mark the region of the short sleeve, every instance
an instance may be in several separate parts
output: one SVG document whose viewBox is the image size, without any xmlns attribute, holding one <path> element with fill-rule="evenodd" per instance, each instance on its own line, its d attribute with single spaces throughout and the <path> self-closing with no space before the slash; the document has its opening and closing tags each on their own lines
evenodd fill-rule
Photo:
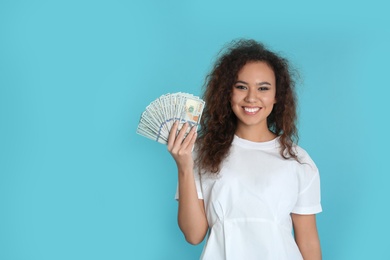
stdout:
<svg viewBox="0 0 390 260">
<path fill-rule="evenodd" d="M 300 161 L 297 172 L 298 178 L 298 186 L 299 191 L 298 194 L 298 198 L 295 206 L 292 211 L 292 213 L 305 215 L 316 214 L 322 212 L 321 200 L 320 187 L 320 178 L 318 169 L 315 164 L 310 157 L 301 147 L 298 151 L 298 157 Z"/>
</svg>

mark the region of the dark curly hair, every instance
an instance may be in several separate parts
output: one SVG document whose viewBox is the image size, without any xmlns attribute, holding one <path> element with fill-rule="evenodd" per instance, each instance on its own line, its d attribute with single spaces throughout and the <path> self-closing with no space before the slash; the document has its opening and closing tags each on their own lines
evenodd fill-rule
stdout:
<svg viewBox="0 0 390 260">
<path fill-rule="evenodd" d="M 197 143 L 197 163 L 200 169 L 213 173 L 218 173 L 220 169 L 220 165 L 224 158 L 228 155 L 234 136 L 237 126 L 237 119 L 232 110 L 230 103 L 233 86 L 237 79 L 237 76 L 242 67 L 249 62 L 255 62 L 259 61 L 267 63 L 274 72 L 276 81 L 276 97 L 277 102 L 267 119 L 268 126 L 271 131 L 280 137 L 281 148 L 280 153 L 283 158 L 293 158 L 298 160 L 293 148 L 293 144 L 298 142 L 298 135 L 296 125 L 296 97 L 294 89 L 295 83 L 292 76 L 293 74 L 286 59 L 265 48 L 264 45 L 254 40 L 244 40 L 242 39 L 231 43 L 224 48 L 214 66 L 210 74 L 206 77 L 205 87 L 203 98 L 206 103 L 200 124 L 201 126 Z"/>
</svg>

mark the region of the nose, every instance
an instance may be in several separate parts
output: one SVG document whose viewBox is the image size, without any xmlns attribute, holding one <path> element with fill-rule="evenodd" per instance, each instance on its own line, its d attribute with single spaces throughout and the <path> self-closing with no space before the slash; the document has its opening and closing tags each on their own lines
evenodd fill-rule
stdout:
<svg viewBox="0 0 390 260">
<path fill-rule="evenodd" d="M 256 90 L 249 88 L 249 89 L 246 96 L 244 100 L 249 103 L 251 103 L 256 102 L 257 98 L 256 94 Z"/>
</svg>

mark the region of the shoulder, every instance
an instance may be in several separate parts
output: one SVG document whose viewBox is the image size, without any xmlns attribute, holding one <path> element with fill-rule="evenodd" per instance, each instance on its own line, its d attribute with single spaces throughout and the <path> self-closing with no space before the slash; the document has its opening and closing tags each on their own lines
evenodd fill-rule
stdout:
<svg viewBox="0 0 390 260">
<path fill-rule="evenodd" d="M 314 161 L 313 160 L 307 151 L 298 145 L 294 145 L 294 147 L 293 148 L 297 156 L 297 158 L 300 164 L 307 164 L 313 167 L 317 168 Z"/>
<path fill-rule="evenodd" d="M 297 156 L 298 161 L 296 162 L 297 168 L 297 172 L 299 179 L 303 182 L 310 182 L 314 180 L 315 179 L 319 178 L 319 171 L 315 163 L 307 151 L 301 147 L 297 145 L 293 146 Z"/>
</svg>

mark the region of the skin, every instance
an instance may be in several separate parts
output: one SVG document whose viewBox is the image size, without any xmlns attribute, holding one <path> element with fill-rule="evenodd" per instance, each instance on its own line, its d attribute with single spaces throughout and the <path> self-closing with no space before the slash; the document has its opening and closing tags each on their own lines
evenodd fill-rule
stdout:
<svg viewBox="0 0 390 260">
<path fill-rule="evenodd" d="M 274 139 L 277 136 L 268 129 L 267 118 L 271 112 L 276 101 L 275 97 L 276 91 L 276 82 L 273 70 L 264 62 L 252 62 L 246 64 L 239 72 L 237 76 L 237 80 L 233 87 L 233 90 L 231 100 L 231 107 L 238 119 L 236 134 L 238 136 L 245 139 L 256 142 L 262 142 Z"/>
<path fill-rule="evenodd" d="M 307 260 L 321 260 L 322 258 L 320 243 L 316 225 L 316 215 L 305 215 L 291 214 L 294 230 L 295 240 L 304 259 Z"/>
<path fill-rule="evenodd" d="M 247 140 L 258 142 L 270 141 L 277 136 L 269 130 L 267 123 L 267 118 L 271 112 L 276 101 L 276 84 L 274 72 L 265 62 L 249 62 L 239 72 L 237 76 L 237 80 L 234 85 L 231 100 L 231 107 L 238 119 L 236 135 Z M 192 244 L 197 244 L 203 241 L 208 229 L 208 225 L 203 200 L 198 199 L 193 173 L 193 168 L 194 164 L 192 156 L 192 149 L 196 139 L 196 133 L 195 128 L 191 130 L 185 139 L 184 134 L 189 125 L 184 125 L 180 132 L 176 135 L 178 125 L 176 122 L 171 131 L 168 142 L 168 149 L 177 164 L 179 185 L 179 197 L 178 220 L 179 226 L 188 242 Z M 305 215 L 291 214 L 296 242 L 305 260 L 317 260 L 321 259 L 321 249 L 316 224 L 316 220 L 315 215 Z"/>
<path fill-rule="evenodd" d="M 202 199 L 198 199 L 193 172 L 194 164 L 192 156 L 192 151 L 197 135 L 194 127 L 184 140 L 184 133 L 189 128 L 188 124 L 184 125 L 177 136 L 175 136 L 178 128 L 178 123 L 176 122 L 171 129 L 168 141 L 168 150 L 173 157 L 176 163 L 178 171 L 179 196 L 178 205 L 178 224 L 186 239 L 191 244 L 198 244 L 203 241 L 208 229 L 208 224 L 205 211 L 204 202 Z"/>
</svg>

